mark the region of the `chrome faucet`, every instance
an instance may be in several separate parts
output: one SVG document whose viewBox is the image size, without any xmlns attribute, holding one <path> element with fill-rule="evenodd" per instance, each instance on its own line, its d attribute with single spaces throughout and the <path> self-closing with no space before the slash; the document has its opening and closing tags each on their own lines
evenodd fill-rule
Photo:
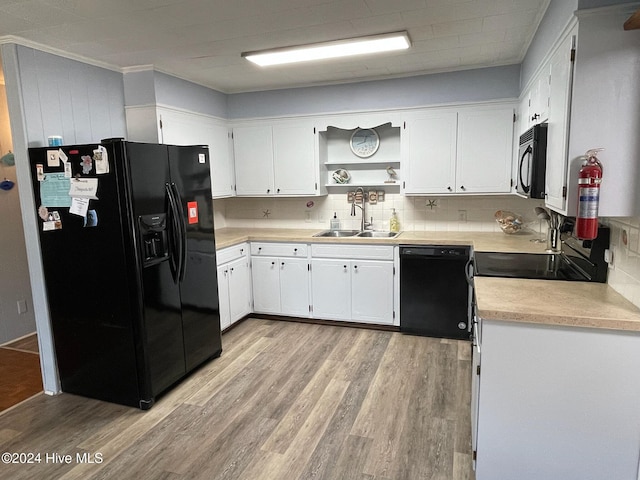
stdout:
<svg viewBox="0 0 640 480">
<path fill-rule="evenodd" d="M 371 223 L 365 221 L 366 216 L 365 211 L 365 205 L 366 201 L 364 189 L 361 187 L 357 187 L 354 193 L 351 211 L 351 216 L 355 216 L 356 214 L 355 208 L 356 206 L 361 209 L 362 216 L 361 219 L 360 231 L 364 231 L 371 228 Z M 356 200 L 358 191 L 360 191 L 362 195 L 362 206 L 356 204 Z"/>
</svg>

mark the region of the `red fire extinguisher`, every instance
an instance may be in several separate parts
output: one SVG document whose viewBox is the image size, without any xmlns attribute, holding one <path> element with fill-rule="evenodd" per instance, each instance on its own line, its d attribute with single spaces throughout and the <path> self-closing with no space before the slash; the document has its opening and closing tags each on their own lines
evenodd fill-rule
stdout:
<svg viewBox="0 0 640 480">
<path fill-rule="evenodd" d="M 576 218 L 576 237 L 582 240 L 591 240 L 597 238 L 598 228 L 598 213 L 600 188 L 603 172 L 602 165 L 597 157 L 598 152 L 602 151 L 602 148 L 597 148 L 586 152 L 583 163 L 578 176 L 578 206 Z"/>
</svg>

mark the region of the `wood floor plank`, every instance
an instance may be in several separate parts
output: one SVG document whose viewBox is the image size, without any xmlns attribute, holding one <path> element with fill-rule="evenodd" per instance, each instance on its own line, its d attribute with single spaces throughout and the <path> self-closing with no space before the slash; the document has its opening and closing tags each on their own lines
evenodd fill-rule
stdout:
<svg viewBox="0 0 640 480">
<path fill-rule="evenodd" d="M 363 473 L 366 461 L 373 443 L 373 439 L 353 435 L 349 435 L 342 444 L 338 457 L 330 471 L 326 473 L 325 478 L 337 478 L 336 475 L 341 479 L 348 480 L 358 480 L 364 478 L 366 474 Z M 366 475 L 370 478 L 374 477 Z"/>
<path fill-rule="evenodd" d="M 261 447 L 264 450 L 276 453 L 284 454 L 290 446 L 297 433 L 304 424 L 324 392 L 335 373 L 339 364 L 337 361 L 326 360 L 299 396 L 294 401 L 287 413 L 279 423 L 277 427 L 267 440 Z"/>
<path fill-rule="evenodd" d="M 377 478 L 392 475 L 395 466 L 399 460 L 397 456 L 400 451 L 398 447 L 403 435 L 413 391 L 413 378 L 421 367 L 417 360 L 428 353 L 427 347 L 431 339 L 415 336 L 397 335 L 392 338 L 360 413 L 352 430 L 351 434 L 371 437 L 373 442 L 365 467 L 363 471 Z"/>
<path fill-rule="evenodd" d="M 249 480 L 261 477 L 265 478 L 282 479 L 287 478 L 294 479 L 298 477 L 306 467 L 309 458 L 321 440 L 329 422 L 344 396 L 346 391 L 349 386 L 349 382 L 332 379 L 322 393 L 321 397 L 302 426 L 291 440 L 289 447 L 282 456 L 269 456 L 270 461 L 259 466 L 260 469 L 253 468 L 242 473 L 241 479 Z"/>
<path fill-rule="evenodd" d="M 340 404 L 328 425 L 322 438 L 312 455 L 304 471 L 298 478 L 302 479 L 306 478 L 331 479 L 335 460 L 339 455 L 342 444 L 348 436 L 356 419 L 370 385 L 386 349 L 392 334 L 388 332 L 379 332 L 374 336 L 366 335 L 371 341 L 360 341 L 345 359 L 346 367 L 342 374 L 337 375 L 337 379 L 344 380 L 345 376 L 349 378 L 350 383 Z"/>
<path fill-rule="evenodd" d="M 256 341 L 237 356 L 232 356 L 228 355 L 219 359 L 219 363 L 209 371 L 214 372 L 219 371 L 218 375 L 207 376 L 206 381 L 184 402 L 189 404 L 201 406 L 207 402 L 248 364 L 264 351 L 273 341 L 266 337 L 260 337 Z"/>
<path fill-rule="evenodd" d="M 51 451 L 65 454 L 102 453 L 103 464 L 39 465 L 2 465 L 0 476 L 14 480 L 41 478 L 96 480 L 138 478 L 172 480 L 323 480 L 412 480 L 433 479 L 474 480 L 471 464 L 469 407 L 471 374 L 466 342 L 403 335 L 399 333 L 336 326 L 249 319 L 223 335 L 224 356 L 209 363 L 159 399 L 151 410 L 143 411 L 66 394 L 54 397 L 40 395 L 0 414 L 0 444 L 5 452 Z"/>
<path fill-rule="evenodd" d="M 289 403 L 288 396 L 296 396 L 300 393 L 292 388 L 302 389 L 307 381 L 300 382 L 300 375 L 312 376 L 317 370 L 316 362 L 322 360 L 330 350 L 333 341 L 313 342 L 310 347 L 307 340 L 318 334 L 315 328 L 301 328 L 298 324 L 282 333 L 302 342 L 295 342 L 279 337 L 274 337 L 270 350 L 253 359 L 240 374 L 241 379 L 253 366 L 262 369 L 259 376 L 242 385 L 235 400 L 227 405 L 227 414 L 207 432 L 207 438 L 198 439 L 198 445 L 192 453 L 203 460 L 208 460 L 211 453 L 206 447 L 215 440 L 226 437 L 229 431 L 234 431 L 240 423 L 246 422 L 248 412 L 254 417 L 276 417 L 275 411 L 282 402 Z M 214 396 L 211 405 L 206 403 L 204 412 L 208 412 L 213 415 L 220 411 L 218 399 Z M 297 353 L 304 360 L 292 363 L 284 353 L 289 355 Z M 175 472 L 189 475 L 191 470 Z M 327 331 L 330 337 L 339 333 Z M 319 352 L 321 360 L 314 360 Z M 194 464 L 201 465 L 201 459 Z M 228 409 L 228 405 L 233 405 L 233 409 Z M 234 385 L 240 384 L 234 380 Z M 263 400 L 269 398 L 268 403 Z M 221 391 L 223 396 L 227 393 Z"/>
</svg>

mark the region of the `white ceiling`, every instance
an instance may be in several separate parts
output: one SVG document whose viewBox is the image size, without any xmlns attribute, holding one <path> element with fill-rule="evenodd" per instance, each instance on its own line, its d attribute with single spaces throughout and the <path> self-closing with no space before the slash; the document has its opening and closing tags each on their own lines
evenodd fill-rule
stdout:
<svg viewBox="0 0 640 480">
<path fill-rule="evenodd" d="M 155 69 L 228 93 L 346 82 L 520 63 L 550 0 L 174 0 L 0 0 L 0 36 L 10 35 L 98 63 L 121 68 L 152 64 Z M 240 56 L 241 52 L 396 31 L 407 30 L 414 46 L 406 52 L 366 56 L 320 63 L 273 67 L 265 69 L 252 65 Z"/>
</svg>

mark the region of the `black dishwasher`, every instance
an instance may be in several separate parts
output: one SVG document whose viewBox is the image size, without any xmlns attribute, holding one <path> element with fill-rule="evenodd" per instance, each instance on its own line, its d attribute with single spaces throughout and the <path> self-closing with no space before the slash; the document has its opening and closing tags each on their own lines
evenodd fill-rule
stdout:
<svg viewBox="0 0 640 480">
<path fill-rule="evenodd" d="M 400 330 L 405 333 L 436 337 L 458 339 L 469 339 L 471 284 L 468 278 L 470 270 L 470 247 L 460 246 L 400 246 Z"/>
</svg>

